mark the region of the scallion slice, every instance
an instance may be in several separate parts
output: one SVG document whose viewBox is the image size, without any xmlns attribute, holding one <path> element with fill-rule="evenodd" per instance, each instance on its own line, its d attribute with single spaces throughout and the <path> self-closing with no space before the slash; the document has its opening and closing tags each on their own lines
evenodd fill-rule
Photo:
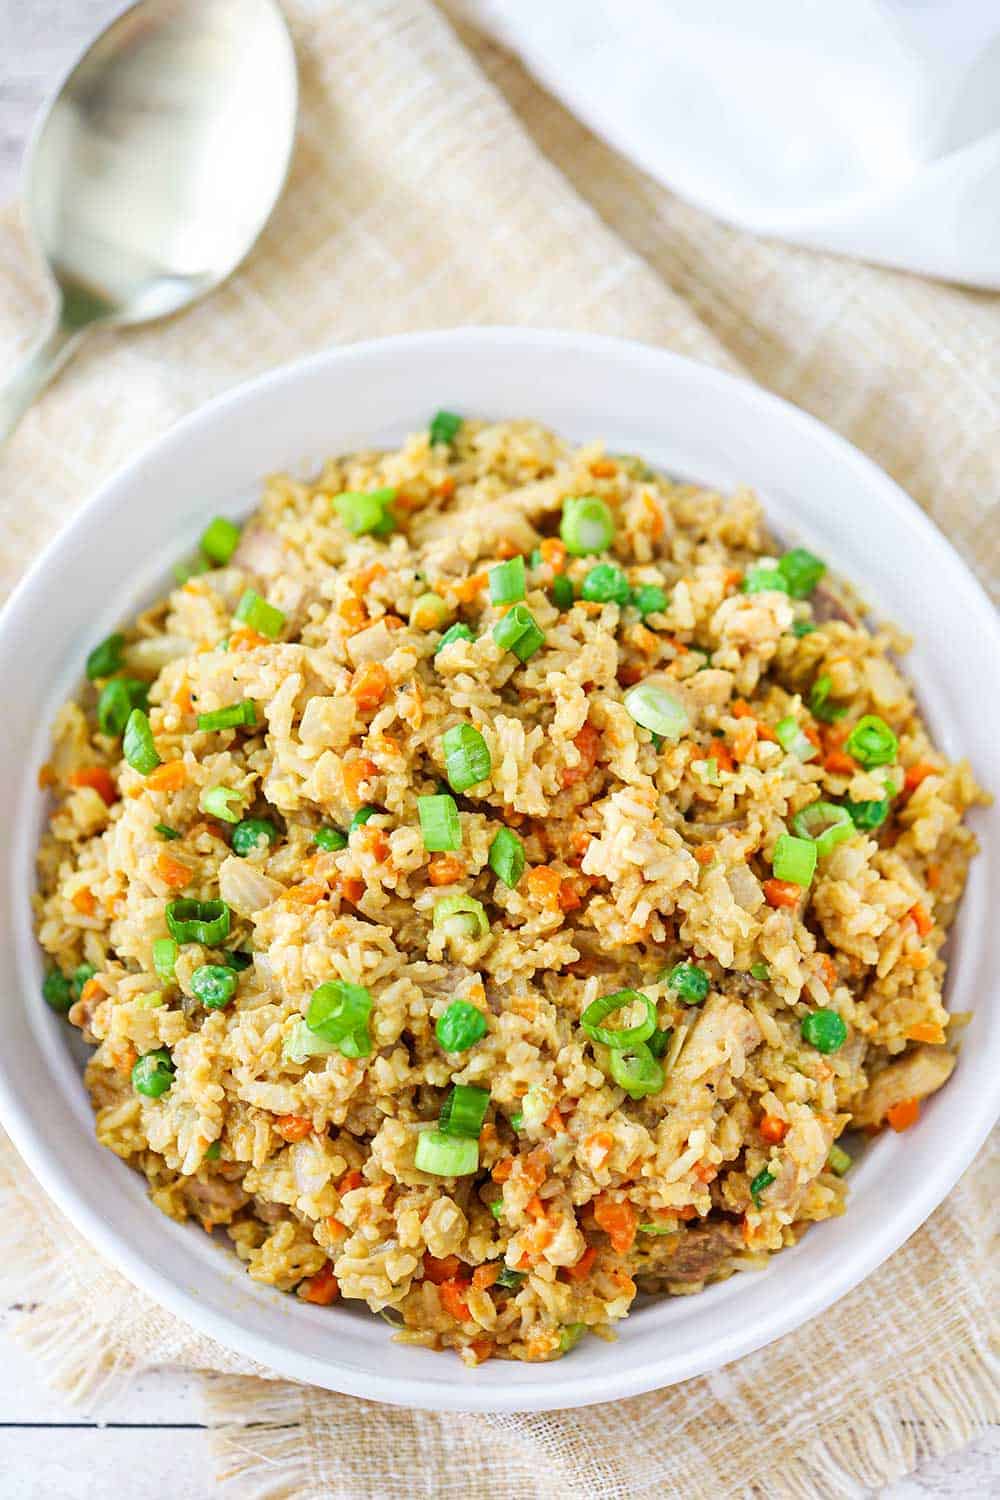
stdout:
<svg viewBox="0 0 1000 1500">
<path fill-rule="evenodd" d="M 396 496 L 395 488 L 382 488 L 373 491 L 363 492 L 344 492 L 333 498 L 333 506 L 346 529 L 354 535 L 386 535 L 395 529 L 395 519 L 390 507 Z"/>
<path fill-rule="evenodd" d="M 242 793 L 220 785 L 202 789 L 199 798 L 199 806 L 204 812 L 221 821 L 235 825 L 240 823 L 242 807 L 245 799 Z"/>
<path fill-rule="evenodd" d="M 817 862 L 818 852 L 816 843 L 808 839 L 782 833 L 775 844 L 772 856 L 772 867 L 774 875 L 778 880 L 786 881 L 806 888 L 813 878 Z"/>
<path fill-rule="evenodd" d="M 255 700 L 248 699 L 239 703 L 233 704 L 218 710 L 199 714 L 197 720 L 197 730 L 210 732 L 239 727 L 255 727 L 257 723 Z"/>
<path fill-rule="evenodd" d="M 355 1057 L 365 1055 L 371 1050 L 368 1023 L 372 1007 L 372 996 L 366 987 L 338 980 L 323 983 L 312 993 L 306 1015 L 306 1023 L 310 1031 L 326 1042 L 336 1045 L 343 1054 Z M 362 1051 L 359 1043 L 367 1043 Z"/>
<path fill-rule="evenodd" d="M 856 724 L 845 742 L 844 750 L 867 769 L 894 763 L 898 752 L 898 741 L 895 734 L 882 718 L 876 715 L 865 715 Z"/>
<path fill-rule="evenodd" d="M 611 509 L 596 495 L 565 499 L 563 506 L 560 535 L 570 553 L 579 556 L 602 552 L 610 546 L 615 534 L 615 524 Z"/>
<path fill-rule="evenodd" d="M 809 708 L 814 717 L 824 722 L 831 723 L 843 717 L 847 708 L 830 703 L 832 688 L 832 678 L 827 674 L 823 674 L 813 682 L 809 697 Z"/>
<path fill-rule="evenodd" d="M 165 910 L 166 923 L 171 936 L 179 943 L 197 942 L 210 947 L 218 946 L 228 935 L 231 923 L 231 909 L 221 900 L 202 901 L 184 898 L 168 903 Z"/>
<path fill-rule="evenodd" d="M 750 1184 L 750 1193 L 754 1204 L 759 1210 L 760 1206 L 760 1194 L 775 1181 L 775 1175 L 766 1168 L 760 1171 L 753 1179 Z"/>
<path fill-rule="evenodd" d="M 523 843 L 517 835 L 507 828 L 501 828 L 495 836 L 489 848 L 488 859 L 489 866 L 500 880 L 510 888 L 516 887 L 524 872 L 526 860 Z"/>
<path fill-rule="evenodd" d="M 652 1035 L 656 1028 L 656 1008 L 648 997 L 635 990 L 623 989 L 598 998 L 585 1008 L 580 1017 L 581 1026 L 590 1038 L 614 1049 L 621 1049 L 644 1041 Z M 643 1010 L 642 1020 L 637 1025 L 615 1028 L 605 1027 L 602 1023 L 610 1014 L 639 1004 Z"/>
<path fill-rule="evenodd" d="M 665 688 L 647 679 L 629 689 L 624 696 L 624 706 L 636 723 L 672 742 L 678 741 L 689 723 L 689 717 L 684 705 Z"/>
<path fill-rule="evenodd" d="M 778 721 L 775 727 L 775 734 L 781 747 L 788 753 L 796 756 L 800 761 L 807 762 L 816 758 L 820 753 L 818 748 L 810 741 L 793 716 L 787 716 Z"/>
<path fill-rule="evenodd" d="M 439 410 L 429 424 L 429 441 L 432 446 L 441 445 L 452 445 L 462 425 L 463 420 L 460 416 L 445 410 Z"/>
<path fill-rule="evenodd" d="M 479 1141 L 471 1137 L 449 1136 L 437 1129 L 422 1131 L 418 1136 L 414 1160 L 417 1169 L 431 1175 L 446 1177 L 457 1177 L 474 1174 L 479 1166 Z"/>
<path fill-rule="evenodd" d="M 492 772 L 492 760 L 489 749 L 483 736 L 474 726 L 467 724 L 458 724 L 445 731 L 442 742 L 448 780 L 453 791 L 461 793 L 487 780 Z"/>
<path fill-rule="evenodd" d="M 210 561 L 220 566 L 226 565 L 232 557 L 240 540 L 241 528 L 226 517 L 216 516 L 209 524 L 202 535 L 200 542 L 200 550 Z"/>
<path fill-rule="evenodd" d="M 166 981 L 172 981 L 175 976 L 175 965 L 179 950 L 179 944 L 172 938 L 155 939 L 152 945 L 152 963 L 158 977 Z"/>
<path fill-rule="evenodd" d="M 505 604 L 518 602 L 525 598 L 526 584 L 525 564 L 523 556 L 518 555 L 491 568 L 488 573 L 489 590 L 491 602 L 495 604 Z"/>
<path fill-rule="evenodd" d="M 829 1151 L 826 1163 L 826 1167 L 836 1175 L 843 1178 L 853 1164 L 853 1158 L 838 1145 L 834 1144 Z"/>
<path fill-rule="evenodd" d="M 536 653 L 544 643 L 546 637 L 531 613 L 523 604 L 516 604 L 493 626 L 492 635 L 497 644 L 512 653 L 523 663 Z"/>
<path fill-rule="evenodd" d="M 444 632 L 434 652 L 435 657 L 445 647 L 455 641 L 460 640 L 472 641 L 474 637 L 473 631 L 464 623 L 460 622 L 450 626 L 448 630 Z"/>
<path fill-rule="evenodd" d="M 762 591 L 772 591 L 789 592 L 787 582 L 777 563 L 758 563 L 747 568 L 741 585 L 742 593 L 754 593 Z"/>
<path fill-rule="evenodd" d="M 565 611 L 572 607 L 575 600 L 575 594 L 573 584 L 569 577 L 564 573 L 560 573 L 553 578 L 550 588 L 551 600 L 560 611 Z"/>
<path fill-rule="evenodd" d="M 243 594 L 237 606 L 234 618 L 272 641 L 277 639 L 286 622 L 286 616 L 282 611 L 269 603 L 253 590 L 248 588 Z"/>
<path fill-rule="evenodd" d="M 441 898 L 434 906 L 432 920 L 433 929 L 442 931 L 448 939 L 477 938 L 484 936 L 490 928 L 483 904 L 476 899 L 463 893 Z"/>
<path fill-rule="evenodd" d="M 445 1100 L 440 1113 L 439 1130 L 446 1135 L 478 1138 L 483 1125 L 490 1098 L 488 1090 L 470 1085 L 455 1085 Z"/>
<path fill-rule="evenodd" d="M 459 813 L 454 798 L 447 794 L 418 796 L 417 803 L 422 836 L 425 850 L 432 852 L 452 851 L 461 848 L 462 834 Z"/>
<path fill-rule="evenodd" d="M 609 1055 L 609 1068 L 612 1078 L 631 1098 L 636 1100 L 659 1091 L 663 1086 L 665 1076 L 663 1067 L 644 1042 L 631 1043 L 626 1049 L 612 1050 Z"/>
<path fill-rule="evenodd" d="M 134 708 L 131 712 L 125 726 L 122 746 L 124 757 L 130 766 L 140 774 L 147 777 L 161 762 L 147 715 L 139 708 Z"/>
<path fill-rule="evenodd" d="M 825 858 L 835 846 L 852 835 L 855 827 L 848 810 L 836 804 L 824 801 L 816 801 L 794 815 L 792 824 L 795 834 L 804 839 L 814 841 L 818 858 Z"/>
<path fill-rule="evenodd" d="M 779 563 L 779 569 L 785 581 L 788 593 L 795 599 L 805 599 L 811 594 L 826 572 L 826 565 L 818 558 L 802 547 L 789 550 L 783 555 Z"/>
<path fill-rule="evenodd" d="M 86 660 L 86 675 L 90 681 L 111 676 L 121 668 L 124 643 L 124 636 L 119 633 L 112 633 L 90 652 Z"/>
<path fill-rule="evenodd" d="M 149 684 L 136 679 L 114 677 L 107 681 L 100 694 L 97 706 L 98 723 L 101 733 L 111 737 L 117 737 L 122 735 L 132 710 L 139 707 L 145 712 L 148 707 Z"/>
</svg>

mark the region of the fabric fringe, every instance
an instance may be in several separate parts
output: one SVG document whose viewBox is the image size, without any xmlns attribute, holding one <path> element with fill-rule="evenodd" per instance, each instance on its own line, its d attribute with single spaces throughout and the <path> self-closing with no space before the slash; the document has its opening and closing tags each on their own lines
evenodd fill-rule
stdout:
<svg viewBox="0 0 1000 1500">
<path fill-rule="evenodd" d="M 289 1383 L 251 1381 L 246 1377 L 211 1377 L 204 1380 L 204 1397 L 216 1468 L 217 1492 L 221 1500 L 292 1500 L 307 1500 L 311 1450 L 302 1433 L 309 1399 L 309 1389 Z M 316 1442 L 338 1441 L 335 1432 L 317 1435 Z"/>
</svg>

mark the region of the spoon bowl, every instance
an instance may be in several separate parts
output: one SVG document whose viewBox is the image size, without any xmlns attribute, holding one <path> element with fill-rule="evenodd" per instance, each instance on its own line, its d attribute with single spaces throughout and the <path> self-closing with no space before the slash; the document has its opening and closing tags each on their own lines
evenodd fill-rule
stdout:
<svg viewBox="0 0 1000 1500">
<path fill-rule="evenodd" d="M 28 219 L 59 294 L 52 328 L 0 395 L 0 437 L 5 435 L 71 351 L 84 330 L 97 324 L 133 325 L 176 312 L 218 285 L 241 263 L 268 220 L 284 183 L 293 147 L 297 105 L 295 51 L 275 0 L 140 0 L 102 33 L 65 81 L 38 130 L 29 153 L 24 185 Z"/>
</svg>

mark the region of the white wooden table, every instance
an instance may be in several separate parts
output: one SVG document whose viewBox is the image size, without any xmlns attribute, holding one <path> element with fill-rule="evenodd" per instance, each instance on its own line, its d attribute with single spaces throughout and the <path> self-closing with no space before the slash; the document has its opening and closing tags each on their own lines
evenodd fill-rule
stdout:
<svg viewBox="0 0 1000 1500">
<path fill-rule="evenodd" d="M 15 1311 L 0 1306 L 0 1500 L 104 1500 L 108 1496 L 169 1496 L 171 1500 L 206 1500 L 212 1489 L 212 1467 L 198 1381 L 169 1371 L 139 1379 L 95 1424 L 44 1386 L 28 1360 L 9 1337 Z M 0 204 L 15 195 L 23 146 L 40 105 L 91 38 L 124 4 L 124 0 L 0 0 Z M 881 1492 L 878 1500 L 925 1500 L 929 1496 L 1000 1498 L 1000 1432 L 994 1432 L 947 1460 L 924 1465 L 916 1475 Z M 816 1500 L 841 1500 L 827 1495 Z"/>
</svg>

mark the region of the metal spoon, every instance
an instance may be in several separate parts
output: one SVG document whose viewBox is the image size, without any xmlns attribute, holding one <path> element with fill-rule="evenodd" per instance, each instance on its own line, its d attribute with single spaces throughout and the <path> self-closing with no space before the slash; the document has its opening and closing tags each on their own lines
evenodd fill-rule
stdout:
<svg viewBox="0 0 1000 1500">
<path fill-rule="evenodd" d="M 297 106 L 297 77 L 293 48 L 283 17 L 274 0 L 141 0 L 110 25 L 71 72 L 34 137 L 25 171 L 27 217 L 54 280 L 57 299 L 49 330 L 0 390 L 0 441 L 11 432 L 25 410 L 64 363 L 86 331 L 96 326 L 137 324 L 175 312 L 220 284 L 241 262 L 266 224 L 284 183 L 293 144 Z"/>
</svg>

